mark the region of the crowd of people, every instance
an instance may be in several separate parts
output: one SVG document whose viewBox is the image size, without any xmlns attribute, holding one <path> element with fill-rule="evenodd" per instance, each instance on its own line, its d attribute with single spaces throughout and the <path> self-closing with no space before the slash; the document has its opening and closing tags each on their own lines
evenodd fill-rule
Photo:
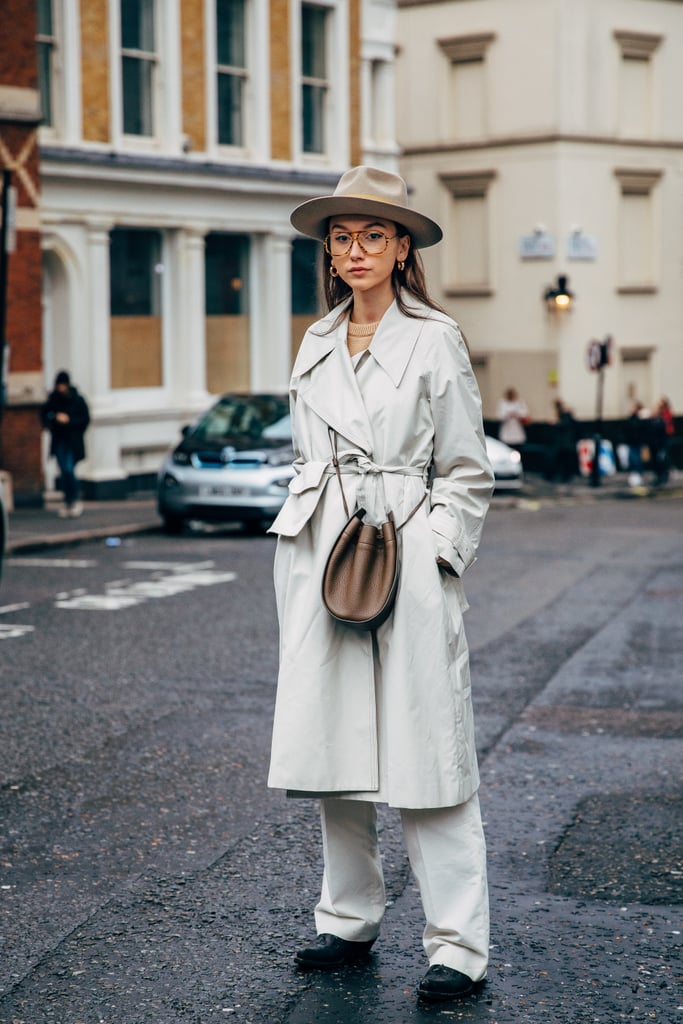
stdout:
<svg viewBox="0 0 683 1024">
<path fill-rule="evenodd" d="M 617 442 L 616 447 L 621 456 L 618 461 L 622 470 L 628 472 L 630 486 L 639 486 L 644 483 L 646 471 L 651 471 L 654 486 L 662 486 L 668 482 L 671 469 L 671 441 L 675 434 L 675 425 L 672 409 L 668 398 L 662 397 L 653 410 L 648 409 L 639 401 L 634 401 Z M 545 479 L 562 483 L 568 483 L 580 472 L 577 447 L 582 437 L 581 424 L 575 419 L 573 411 L 558 397 L 553 403 L 554 413 L 550 434 L 544 437 L 547 448 L 544 471 Z M 522 452 L 527 441 L 527 428 L 531 422 L 528 406 L 513 387 L 506 389 L 498 405 L 497 418 L 499 423 L 498 436 L 500 440 Z"/>
</svg>

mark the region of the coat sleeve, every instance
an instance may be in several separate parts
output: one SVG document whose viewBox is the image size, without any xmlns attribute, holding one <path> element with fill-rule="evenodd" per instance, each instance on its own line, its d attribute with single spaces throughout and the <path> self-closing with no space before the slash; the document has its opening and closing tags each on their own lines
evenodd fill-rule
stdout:
<svg viewBox="0 0 683 1024">
<path fill-rule="evenodd" d="M 439 559 L 445 560 L 459 577 L 474 560 L 493 487 L 493 475 L 486 451 L 483 427 L 480 396 L 463 337 L 456 325 L 444 325 L 432 365 L 429 396 L 434 430 L 430 525 L 435 537 Z"/>
</svg>

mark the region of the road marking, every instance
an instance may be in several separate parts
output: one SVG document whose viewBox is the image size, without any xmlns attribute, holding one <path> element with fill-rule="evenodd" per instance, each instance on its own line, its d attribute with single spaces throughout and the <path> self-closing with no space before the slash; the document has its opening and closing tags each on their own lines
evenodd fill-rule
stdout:
<svg viewBox="0 0 683 1024">
<path fill-rule="evenodd" d="M 26 567 L 57 568 L 89 568 L 97 565 L 96 560 L 82 559 L 37 558 L 19 558 L 16 557 L 7 559 L 7 565 Z"/>
<path fill-rule="evenodd" d="M 23 602 L 0 607 L 0 614 L 6 614 L 17 611 L 23 610 L 30 607 L 30 604 L 27 602 Z"/>
<path fill-rule="evenodd" d="M 34 631 L 34 626 L 30 625 L 12 624 L 4 624 L 0 624 L 0 641 L 5 640 L 22 637 Z"/>
<path fill-rule="evenodd" d="M 122 564 L 124 568 L 145 570 L 170 571 L 176 573 L 185 573 L 201 569 L 212 569 L 215 563 L 212 560 L 198 563 L 190 563 L 142 561 L 128 561 Z"/>
<path fill-rule="evenodd" d="M 192 591 L 200 587 L 232 582 L 238 577 L 235 572 L 225 572 L 209 569 L 198 569 L 196 565 L 190 565 L 169 575 L 135 583 L 127 581 L 116 581 L 107 585 L 105 594 L 90 594 L 83 591 L 57 595 L 55 607 L 71 610 L 96 610 L 113 611 L 131 607 L 149 600 L 173 596 L 182 593 Z"/>
</svg>

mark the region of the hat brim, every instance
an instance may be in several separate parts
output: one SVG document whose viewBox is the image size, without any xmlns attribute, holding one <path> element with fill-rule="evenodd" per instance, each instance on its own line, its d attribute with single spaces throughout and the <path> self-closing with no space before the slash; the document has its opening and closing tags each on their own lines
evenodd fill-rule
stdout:
<svg viewBox="0 0 683 1024">
<path fill-rule="evenodd" d="M 323 241 L 328 232 L 329 219 L 336 215 L 359 216 L 374 215 L 401 225 L 408 231 L 416 248 L 426 248 L 439 242 L 444 235 L 438 224 L 422 214 L 408 208 L 370 198 L 350 196 L 327 196 L 312 199 L 303 203 L 292 212 L 290 219 L 293 226 L 301 233 Z"/>
</svg>

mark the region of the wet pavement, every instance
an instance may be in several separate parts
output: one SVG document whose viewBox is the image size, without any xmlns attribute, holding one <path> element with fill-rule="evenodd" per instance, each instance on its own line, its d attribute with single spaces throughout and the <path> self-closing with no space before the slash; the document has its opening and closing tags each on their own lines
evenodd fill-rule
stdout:
<svg viewBox="0 0 683 1024">
<path fill-rule="evenodd" d="M 435 1019 L 497 1024 L 640 1024 L 681 1020 L 681 915 L 683 864 L 680 833 L 683 696 L 681 689 L 683 586 L 683 502 L 673 489 L 641 496 L 575 487 L 572 493 L 542 492 L 540 481 L 535 490 L 496 502 L 469 593 L 474 617 L 470 637 L 492 907 L 492 944 L 489 980 L 469 999 L 442 1006 L 419 1005 L 413 988 L 424 970 L 418 894 L 406 864 L 396 812 L 380 812 L 388 905 L 383 932 L 367 964 L 322 975 L 292 969 L 292 950 L 311 940 L 311 908 L 318 896 L 321 869 L 316 807 L 275 794 L 263 795 L 256 812 L 243 765 L 258 776 L 268 751 L 244 726 L 269 701 L 273 654 L 235 693 L 209 692 L 207 683 L 185 693 L 152 646 L 147 678 L 129 661 L 123 678 L 130 700 L 154 706 L 153 682 L 161 675 L 164 696 L 178 701 L 160 719 L 173 727 L 173 747 L 125 720 L 111 740 L 77 758 L 61 757 L 59 770 L 45 790 L 46 771 L 2 775 L 0 790 L 4 828 L 17 830 L 0 852 L 13 863 L 11 886 L 1 891 L 4 996 L 0 991 L 0 1024 L 197 1024 L 230 1018 L 255 1024 L 398 1024 Z M 162 542 L 152 501 L 88 508 L 75 532 L 96 530 L 101 546 L 135 528 L 149 558 Z M 190 857 L 195 833 L 181 814 L 186 804 L 213 821 L 221 804 L 243 810 L 244 821 L 228 839 L 217 834 L 207 855 Z M 70 540 L 54 531 L 74 527 L 45 510 L 12 535 L 20 545 Z M 142 859 L 142 847 L 156 848 L 156 826 L 137 804 L 167 802 L 177 848 Z M 53 861 L 42 876 L 42 910 L 14 937 L 25 908 L 25 888 L 45 845 Z M 85 850 L 107 880 L 118 873 L 100 900 L 76 896 Z M 264 540 L 245 543 L 239 572 L 265 570 L 272 548 Z M 120 847 L 108 848 L 107 820 L 121 814 Z M 217 774 L 222 731 L 231 736 L 227 773 Z M 150 788 L 157 756 L 175 772 L 162 779 Z M 246 708 L 241 732 L 228 733 L 239 706 Z M 57 699 L 47 691 L 34 695 L 48 706 Z M 82 710 L 77 698 L 64 715 Z M 74 829 L 66 842 L 60 822 Z M 51 929 L 59 939 L 42 946 Z M 153 620 L 160 629 L 168 610 Z"/>
</svg>

